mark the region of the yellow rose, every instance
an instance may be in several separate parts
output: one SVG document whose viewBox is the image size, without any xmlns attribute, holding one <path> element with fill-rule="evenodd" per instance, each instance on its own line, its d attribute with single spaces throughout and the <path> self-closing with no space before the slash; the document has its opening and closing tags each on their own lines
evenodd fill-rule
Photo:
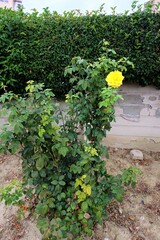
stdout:
<svg viewBox="0 0 160 240">
<path fill-rule="evenodd" d="M 121 72 L 117 70 L 118 71 L 113 71 L 108 74 L 106 78 L 106 80 L 108 84 L 108 86 L 110 86 L 114 88 L 117 88 L 121 86 L 122 84 L 122 80 L 123 82 L 124 76 L 122 74 L 122 72 Z"/>
</svg>

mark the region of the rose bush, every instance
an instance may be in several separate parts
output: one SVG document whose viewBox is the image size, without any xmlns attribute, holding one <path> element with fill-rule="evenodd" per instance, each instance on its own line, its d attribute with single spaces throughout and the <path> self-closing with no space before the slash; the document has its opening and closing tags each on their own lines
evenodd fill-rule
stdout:
<svg viewBox="0 0 160 240">
<path fill-rule="evenodd" d="M 26 95 L 22 97 L 10 92 L 1 96 L 0 100 L 3 104 L 3 112 L 9 111 L 8 122 L 4 126 L 0 135 L 1 139 L 0 146 L 1 151 L 14 153 L 18 151 L 21 155 L 22 159 L 23 177 L 21 187 L 21 192 L 18 184 L 18 193 L 15 201 L 15 197 L 11 188 L 0 192 L 0 198 L 9 204 L 13 202 L 20 205 L 21 212 L 26 209 L 37 216 L 37 224 L 40 230 L 43 235 L 43 239 L 84 239 L 87 235 L 92 236 L 95 224 L 102 222 L 106 215 L 106 206 L 113 198 L 122 201 L 124 192 L 124 186 L 130 184 L 135 187 L 136 179 L 136 174 L 140 173 L 135 167 L 131 167 L 120 174 L 114 176 L 107 171 L 104 156 L 108 156 L 107 148 L 101 142 L 106 133 L 111 127 L 111 123 L 114 119 L 114 104 L 121 96 L 117 94 L 117 87 L 119 87 L 123 79 L 122 72 L 126 70 L 125 64 L 132 64 L 126 59 L 120 59 L 117 63 L 113 57 L 114 51 L 106 48 L 108 44 L 104 42 L 104 53 L 94 62 L 89 62 L 79 57 L 73 58 L 70 66 L 65 69 L 65 76 L 70 75 L 70 81 L 74 86 L 67 96 L 67 109 L 61 109 L 53 98 L 53 94 L 49 89 L 45 89 L 43 84 L 36 84 L 30 80 L 26 89 Z M 106 75 L 109 88 L 105 81 Z M 22 192 L 25 196 L 22 198 Z M 21 198 L 18 202 L 19 195 Z M 9 198 L 9 202 L 5 200 Z"/>
</svg>

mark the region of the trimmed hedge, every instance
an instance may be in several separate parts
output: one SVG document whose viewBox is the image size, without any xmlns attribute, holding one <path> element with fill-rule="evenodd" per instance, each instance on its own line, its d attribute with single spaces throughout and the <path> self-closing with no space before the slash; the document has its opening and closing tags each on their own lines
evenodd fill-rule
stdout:
<svg viewBox="0 0 160 240">
<path fill-rule="evenodd" d="M 67 12 L 62 16 L 56 12 L 50 13 L 46 8 L 42 14 L 35 11 L 31 14 L 25 14 L 21 9 L 17 12 L 6 9 L 0 9 L 0 81 L 9 86 L 9 88 L 16 92 L 23 92 L 27 81 L 32 79 L 40 82 L 44 82 L 46 86 L 52 89 L 57 96 L 63 96 L 70 88 L 68 81 L 64 76 L 64 70 L 74 56 L 80 56 L 83 58 L 95 60 L 100 53 L 103 39 L 106 39 L 110 44 L 110 48 L 114 48 L 117 53 L 117 59 L 124 56 L 134 63 L 135 67 L 134 69 L 129 68 L 126 74 L 126 81 L 137 82 L 142 85 L 153 84 L 160 88 L 160 76 L 159 72 L 160 60 L 160 17 L 159 13 L 140 12 L 138 11 L 129 15 L 108 15 L 94 12 L 85 16 L 78 15 L 74 12 Z"/>
</svg>

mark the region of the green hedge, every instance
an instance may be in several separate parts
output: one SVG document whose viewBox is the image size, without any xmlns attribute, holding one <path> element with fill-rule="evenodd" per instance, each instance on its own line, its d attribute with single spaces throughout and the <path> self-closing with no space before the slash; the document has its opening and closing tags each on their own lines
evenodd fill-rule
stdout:
<svg viewBox="0 0 160 240">
<path fill-rule="evenodd" d="M 153 84 L 160 88 L 160 76 L 159 72 L 160 60 L 160 18 L 159 14 L 138 11 L 129 15 L 107 15 L 95 12 L 86 16 L 78 15 L 73 11 L 60 15 L 56 12 L 50 13 L 46 8 L 41 15 L 35 11 L 30 14 L 26 14 L 21 10 L 17 12 L 5 9 L 0 9 L 0 81 L 9 86 L 9 88 L 17 92 L 23 92 L 27 81 L 32 79 L 40 82 L 44 82 L 46 86 L 52 89 L 57 96 L 64 95 L 70 88 L 68 80 L 64 78 L 64 68 L 69 64 L 72 57 L 79 56 L 83 58 L 95 60 L 100 53 L 103 39 L 106 39 L 110 44 L 110 48 L 114 48 L 117 53 L 117 59 L 124 56 L 129 58 L 135 65 L 134 69 L 128 69 L 126 76 L 126 81 L 137 82 L 142 85 Z"/>
</svg>

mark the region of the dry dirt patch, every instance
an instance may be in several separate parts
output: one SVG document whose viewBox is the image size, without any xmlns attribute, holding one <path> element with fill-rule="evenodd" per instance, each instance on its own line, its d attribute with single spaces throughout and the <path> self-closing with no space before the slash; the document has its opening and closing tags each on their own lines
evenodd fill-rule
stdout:
<svg viewBox="0 0 160 240">
<path fill-rule="evenodd" d="M 109 148 L 110 157 L 106 162 L 107 170 L 115 174 L 125 168 L 135 165 L 142 171 L 142 175 L 138 177 L 136 189 L 126 188 L 126 191 L 123 203 L 118 203 L 114 201 L 107 207 L 108 213 L 108 220 L 104 222 L 102 227 L 98 226 L 95 228 L 95 232 L 92 240 L 145 240 L 160 240 L 160 153 L 155 153 L 143 152 L 144 156 L 144 161 L 132 160 L 129 154 L 130 150 L 122 150 Z M 17 208 L 15 207 L 5 207 L 4 204 L 0 203 L 0 240 L 40 240 L 42 239 L 41 235 L 35 225 L 35 223 L 27 219 L 20 222 L 16 218 Z M 0 155 L 0 186 L 5 185 L 14 178 L 20 178 L 22 174 L 20 158 L 10 155 Z"/>
<path fill-rule="evenodd" d="M 130 188 L 126 189 L 126 193 L 122 204 L 115 202 L 108 207 L 109 214 L 108 218 L 110 219 L 106 223 L 110 229 L 110 233 L 108 233 L 109 239 L 118 240 L 159 240 L 160 238 L 160 153 L 153 153 L 143 152 L 144 156 L 144 161 L 132 160 L 129 154 L 130 150 L 126 150 L 110 149 L 110 157 L 107 163 L 107 167 L 110 171 L 114 173 L 118 170 L 126 168 L 132 165 L 136 165 L 142 172 L 142 175 L 138 176 L 137 185 L 135 189 Z"/>
</svg>

